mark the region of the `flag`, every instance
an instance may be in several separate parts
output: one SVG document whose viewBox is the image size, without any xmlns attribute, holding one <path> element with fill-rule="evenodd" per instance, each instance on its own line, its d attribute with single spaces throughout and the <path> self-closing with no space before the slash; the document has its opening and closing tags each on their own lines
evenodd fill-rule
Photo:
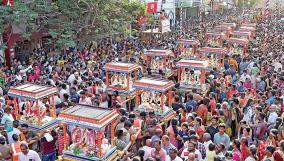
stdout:
<svg viewBox="0 0 284 161">
<path fill-rule="evenodd" d="M 13 6 L 14 4 L 14 0 L 2 0 L 2 4 L 5 6 Z"/>
<path fill-rule="evenodd" d="M 147 5 L 147 12 L 150 13 L 156 13 L 157 11 L 157 2 L 149 2 Z"/>
</svg>

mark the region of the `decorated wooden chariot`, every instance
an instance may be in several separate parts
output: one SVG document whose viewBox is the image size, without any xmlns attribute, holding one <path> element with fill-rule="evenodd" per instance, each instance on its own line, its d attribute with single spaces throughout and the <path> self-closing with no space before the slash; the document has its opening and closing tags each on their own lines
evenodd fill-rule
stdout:
<svg viewBox="0 0 284 161">
<path fill-rule="evenodd" d="M 178 82 L 180 83 L 180 87 L 183 89 L 197 89 L 203 91 L 205 91 L 207 87 L 207 86 L 205 82 L 206 78 L 206 73 L 211 70 L 212 70 L 208 65 L 208 61 L 204 60 L 200 60 L 196 59 L 195 60 L 191 59 L 191 60 L 182 59 L 176 64 L 178 68 Z"/>
<path fill-rule="evenodd" d="M 231 27 L 226 25 L 219 25 L 214 28 L 214 32 L 220 32 L 224 33 L 227 37 L 231 34 L 230 33 L 234 31 L 235 30 Z"/>
<path fill-rule="evenodd" d="M 69 108 L 60 113 L 58 117 L 58 121 L 63 125 L 64 143 L 63 160 L 74 161 L 106 161 L 113 160 L 117 155 L 117 151 L 114 143 L 116 120 L 119 116 L 118 112 L 113 109 L 108 109 L 90 106 L 86 105 L 79 104 Z M 71 136 L 70 139 L 72 143 L 71 145 L 67 147 L 67 131 L 71 132 Z"/>
<path fill-rule="evenodd" d="M 138 78 L 138 72 L 143 72 L 140 70 L 142 70 L 140 66 L 136 64 L 116 62 L 106 63 L 103 69 L 106 71 L 106 84 L 108 92 L 112 92 L 117 91 L 119 94 L 121 105 L 126 106 L 129 110 L 130 108 L 130 101 L 134 98 L 135 94 L 135 91 L 133 87 L 133 82 L 137 80 Z"/>
<path fill-rule="evenodd" d="M 205 35 L 205 46 L 216 47 L 222 47 L 223 45 L 223 41 L 225 37 L 225 34 L 222 32 L 207 32 Z"/>
<path fill-rule="evenodd" d="M 199 42 L 195 40 L 193 40 L 181 39 L 177 41 L 177 44 L 178 50 L 180 54 L 179 56 L 182 57 L 196 57 L 197 49 L 199 45 Z"/>
<path fill-rule="evenodd" d="M 165 75 L 166 77 L 170 77 L 173 74 L 171 68 L 172 70 L 172 62 L 174 55 L 172 51 L 170 50 L 159 50 L 153 49 L 145 52 L 144 55 L 146 56 L 147 62 L 147 68 L 151 70 L 152 74 L 156 74 L 160 72 L 161 70 Z"/>
<path fill-rule="evenodd" d="M 145 77 L 140 80 L 134 82 L 134 87 L 136 90 L 136 94 L 135 101 L 136 111 L 139 112 L 145 111 L 146 112 L 154 112 L 156 116 L 160 118 L 162 122 L 163 121 L 166 122 L 175 116 L 175 112 L 171 109 L 172 103 L 172 89 L 175 85 L 174 82 L 168 80 L 151 78 L 150 78 Z"/>
<path fill-rule="evenodd" d="M 252 33 L 249 31 L 235 31 L 231 33 L 230 37 L 233 38 L 245 39 L 250 40 L 252 39 Z"/>
<path fill-rule="evenodd" d="M 235 30 L 237 26 L 236 23 L 222 23 L 221 26 L 226 26 L 230 27 L 234 30 Z"/>
<path fill-rule="evenodd" d="M 228 53 L 232 55 L 242 55 L 247 54 L 248 50 L 248 46 L 249 42 L 247 39 L 231 38 L 227 38 L 226 40 L 227 48 L 229 52 Z"/>
<path fill-rule="evenodd" d="M 242 26 L 247 27 L 251 27 L 256 28 L 257 24 L 255 23 L 243 23 Z"/>
<path fill-rule="evenodd" d="M 58 93 L 58 89 L 54 87 L 43 86 L 32 84 L 25 84 L 14 87 L 11 87 L 8 92 L 8 96 L 13 97 L 13 102 L 15 118 L 22 123 L 27 123 L 32 130 L 39 131 L 49 128 L 56 125 L 56 116 L 55 97 Z M 20 108 L 19 104 L 23 104 Z"/>
<path fill-rule="evenodd" d="M 140 66 L 136 64 L 127 63 L 115 62 L 110 62 L 112 63 L 107 63 L 103 68 L 106 72 L 106 82 L 107 90 L 123 92 L 124 93 L 128 93 L 134 91 L 133 87 L 133 82 L 136 81 L 138 73 L 138 71 L 140 68 Z"/>
<path fill-rule="evenodd" d="M 222 68 L 224 65 L 224 59 L 227 52 L 226 48 L 217 48 L 207 47 L 203 47 L 198 50 L 199 57 L 204 60 L 207 60 L 208 62 L 208 67 L 213 68 Z"/>
<path fill-rule="evenodd" d="M 255 37 L 256 28 L 254 27 L 245 26 L 241 26 L 239 30 L 245 32 L 250 32 L 253 38 L 254 37 Z"/>
</svg>

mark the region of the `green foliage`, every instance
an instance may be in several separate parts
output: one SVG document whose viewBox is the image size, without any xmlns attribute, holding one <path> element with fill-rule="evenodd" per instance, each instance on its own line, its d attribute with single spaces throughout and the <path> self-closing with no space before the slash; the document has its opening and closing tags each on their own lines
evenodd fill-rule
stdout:
<svg viewBox="0 0 284 161">
<path fill-rule="evenodd" d="M 111 35 L 114 33 L 122 33 L 126 34 L 129 33 L 129 27 L 131 23 L 135 22 L 139 15 L 144 15 L 146 5 L 141 3 L 138 1 L 129 2 L 129 0 L 58 0 L 51 2 L 48 0 L 34 0 L 30 3 L 24 3 L 20 0 L 15 0 L 15 4 L 13 7 L 5 6 L 0 6 L 0 24 L 0 32 L 2 33 L 7 26 L 14 24 L 25 23 L 28 29 L 25 33 L 21 33 L 24 37 L 29 37 L 31 32 L 37 32 L 48 28 L 48 33 L 55 39 L 56 45 L 58 48 L 75 46 L 77 41 L 82 43 L 86 42 L 88 43 L 95 39 L 96 35 L 105 34 Z"/>
<path fill-rule="evenodd" d="M 238 3 L 237 3 L 239 7 L 242 7 L 240 8 L 245 7 L 251 7 L 255 6 L 260 3 L 262 2 L 259 0 L 238 0 Z"/>
</svg>

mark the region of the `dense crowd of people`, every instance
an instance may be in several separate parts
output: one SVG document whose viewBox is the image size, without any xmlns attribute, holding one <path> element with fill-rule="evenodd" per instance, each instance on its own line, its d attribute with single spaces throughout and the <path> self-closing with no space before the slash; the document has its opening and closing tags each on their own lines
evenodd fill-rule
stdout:
<svg viewBox="0 0 284 161">
<path fill-rule="evenodd" d="M 79 103 L 108 108 L 116 108 L 121 115 L 115 130 L 115 146 L 123 152 L 119 160 L 148 161 L 199 161 L 203 160 L 212 161 L 280 161 L 284 160 L 284 126 L 283 122 L 284 96 L 284 75 L 283 70 L 284 56 L 284 27 L 276 16 L 272 15 L 268 18 L 260 19 L 257 23 L 255 39 L 250 42 L 248 55 L 238 56 L 227 56 L 225 60 L 224 71 L 214 70 L 206 80 L 209 85 L 207 92 L 203 95 L 194 90 L 187 92 L 181 92 L 175 75 L 171 79 L 176 83 L 173 94 L 174 102 L 172 106 L 178 116 L 170 120 L 168 125 L 161 126 L 161 122 L 150 113 L 142 112 L 138 115 L 124 108 L 116 92 L 112 94 L 107 93 L 105 83 L 105 73 L 102 67 L 109 61 L 140 63 L 146 69 L 146 63 L 142 56 L 142 52 L 153 47 L 170 49 L 176 52 L 175 45 L 179 32 L 170 34 L 162 39 L 146 43 L 142 42 L 138 39 L 126 38 L 118 42 L 111 42 L 107 40 L 103 40 L 97 44 L 93 44 L 81 50 L 69 48 L 59 55 L 48 53 L 40 49 L 35 51 L 28 62 L 21 62 L 16 59 L 13 60 L 11 67 L 1 66 L 2 75 L 5 79 L 5 86 L 0 87 L 1 133 L 0 138 L 0 160 L 27 161 L 54 161 L 63 151 L 63 128 L 59 127 L 55 130 L 44 131 L 37 133 L 29 128 L 28 124 L 22 124 L 13 117 L 13 101 L 6 95 L 9 87 L 29 82 L 57 87 L 60 91 L 55 99 L 57 115 L 64 109 Z M 204 18 L 203 31 L 199 25 L 199 18 L 185 20 L 183 37 L 195 39 L 203 42 L 205 32 L 213 29 L 215 25 L 224 22 L 240 22 L 242 18 L 239 9 L 231 12 L 220 14 L 212 14 Z M 136 134 L 141 129 L 141 133 L 134 140 L 131 136 Z M 127 150 L 123 149 L 131 142 L 131 147 Z M 20 110 L 25 108 L 23 104 L 19 104 Z M 70 137 L 66 137 L 68 142 L 72 141 Z"/>
</svg>

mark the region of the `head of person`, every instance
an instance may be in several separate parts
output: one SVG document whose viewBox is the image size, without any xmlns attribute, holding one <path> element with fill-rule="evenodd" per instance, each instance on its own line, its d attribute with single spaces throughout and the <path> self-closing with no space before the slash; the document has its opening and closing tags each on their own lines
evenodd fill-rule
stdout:
<svg viewBox="0 0 284 161">
<path fill-rule="evenodd" d="M 165 136 L 162 136 L 162 143 L 164 146 L 168 146 L 170 142 L 169 141 L 169 137 L 167 135 L 163 135 Z"/>
<path fill-rule="evenodd" d="M 216 149 L 217 153 L 223 152 L 225 149 L 225 145 L 221 143 L 216 145 Z"/>
<path fill-rule="evenodd" d="M 86 97 L 86 92 L 85 91 L 81 91 L 80 94 L 80 98 L 84 100 Z"/>
<path fill-rule="evenodd" d="M 13 141 L 15 142 L 19 141 L 19 135 L 15 134 L 13 134 L 12 137 Z"/>
<path fill-rule="evenodd" d="M 170 148 L 169 153 L 170 158 L 173 160 L 176 158 L 178 151 L 177 149 L 173 147 L 174 148 Z"/>
<path fill-rule="evenodd" d="M 284 140 L 281 140 L 278 144 L 279 147 L 282 152 L 284 151 Z"/>
<path fill-rule="evenodd" d="M 176 119 L 172 119 L 171 122 L 172 127 L 173 126 L 177 126 L 178 124 L 178 120 Z"/>
<path fill-rule="evenodd" d="M 209 151 L 215 151 L 215 147 L 216 148 L 214 143 L 210 143 L 208 147 Z"/>
<path fill-rule="evenodd" d="M 183 132 L 188 132 L 188 128 L 189 128 L 187 123 L 182 123 L 181 127 Z"/>
<path fill-rule="evenodd" d="M 151 147 L 152 143 L 152 140 L 151 139 L 147 139 L 146 142 L 146 146 Z"/>
<path fill-rule="evenodd" d="M 191 152 L 195 152 L 196 144 L 198 143 L 191 141 L 189 141 L 188 144 L 188 151 Z"/>
<path fill-rule="evenodd" d="M 131 128 L 132 124 L 129 120 L 126 120 L 124 124 L 124 128 L 128 130 Z"/>
<path fill-rule="evenodd" d="M 270 113 L 275 112 L 276 112 L 277 106 L 276 108 L 276 104 L 275 106 L 274 104 L 269 107 L 269 112 L 272 112 Z"/>
<path fill-rule="evenodd" d="M 203 138 L 205 142 L 212 140 L 211 139 L 211 135 L 208 133 L 204 133 Z"/>
<path fill-rule="evenodd" d="M 236 138 L 233 142 L 233 145 L 234 149 L 239 149 L 240 151 L 240 145 L 241 145 L 239 140 L 237 139 Z"/>
<path fill-rule="evenodd" d="M 188 98 L 189 100 L 193 100 L 193 95 L 192 94 L 188 94 Z"/>
<path fill-rule="evenodd" d="M 266 114 L 262 112 L 259 114 L 258 120 L 259 118 L 259 121 L 264 121 L 266 117 Z"/>
<path fill-rule="evenodd" d="M 62 89 L 66 90 L 67 89 L 67 85 L 66 84 L 62 84 L 61 87 Z"/>
<path fill-rule="evenodd" d="M 143 112 L 140 113 L 140 117 L 142 120 L 146 120 L 147 114 L 147 113 L 143 111 Z"/>
<path fill-rule="evenodd" d="M 4 111 L 6 114 L 11 114 L 12 112 L 12 107 L 8 106 L 6 106 L 6 109 L 5 107 Z"/>
<path fill-rule="evenodd" d="M 14 120 L 13 122 L 13 126 L 14 128 L 18 128 L 20 125 L 20 124 L 19 120 Z"/>
<path fill-rule="evenodd" d="M 115 132 L 115 136 L 119 139 L 121 139 L 123 136 L 123 130 L 118 130 Z"/>
<path fill-rule="evenodd" d="M 249 147 L 251 155 L 256 156 L 257 154 L 257 147 L 254 145 L 252 145 Z"/>
<path fill-rule="evenodd" d="M 281 119 L 283 118 L 279 117 L 276 119 L 276 125 L 281 125 L 283 120 Z"/>
<path fill-rule="evenodd" d="M 225 134 L 226 125 L 224 123 L 220 123 L 218 126 L 219 132 L 221 135 Z"/>
<path fill-rule="evenodd" d="M 154 144 L 154 147 L 156 151 L 160 151 L 161 149 L 161 144 L 162 144 L 160 140 L 158 142 L 157 140 Z"/>
<path fill-rule="evenodd" d="M 218 116 L 213 116 L 211 120 L 212 125 L 214 126 L 218 125 Z"/>
<path fill-rule="evenodd" d="M 21 130 L 23 133 L 27 133 L 29 131 L 28 127 L 29 128 L 28 124 L 22 124 L 21 126 Z"/>
<path fill-rule="evenodd" d="M 269 133 L 269 138 L 271 139 L 275 139 L 275 141 L 279 133 L 277 129 L 271 129 Z"/>
<path fill-rule="evenodd" d="M 262 111 L 262 107 L 261 106 L 257 106 L 255 109 L 255 113 L 258 114 L 260 114 Z"/>
<path fill-rule="evenodd" d="M 191 134 L 189 138 L 190 140 L 191 141 L 195 143 L 199 142 L 198 141 L 198 136 L 194 134 L 192 136 Z"/>
<path fill-rule="evenodd" d="M 27 155 L 29 151 L 29 147 L 28 147 L 27 143 L 23 143 L 20 145 L 21 151 L 24 155 Z"/>
<path fill-rule="evenodd" d="M 248 135 L 250 134 L 251 129 L 248 127 L 243 129 L 243 134 L 247 136 Z"/>
<path fill-rule="evenodd" d="M 241 144 L 248 147 L 248 139 L 246 137 L 242 137 L 241 140 Z"/>
<path fill-rule="evenodd" d="M 202 124 L 202 119 L 200 117 L 196 117 L 194 120 L 194 125 L 197 126 L 201 126 Z"/>
<path fill-rule="evenodd" d="M 274 146 L 272 145 L 268 145 L 266 148 L 265 154 L 269 157 L 271 157 L 275 151 L 276 150 Z"/>
<path fill-rule="evenodd" d="M 227 160 L 232 160 L 233 156 L 232 152 L 231 151 L 227 151 L 225 154 L 226 161 Z"/>
</svg>

